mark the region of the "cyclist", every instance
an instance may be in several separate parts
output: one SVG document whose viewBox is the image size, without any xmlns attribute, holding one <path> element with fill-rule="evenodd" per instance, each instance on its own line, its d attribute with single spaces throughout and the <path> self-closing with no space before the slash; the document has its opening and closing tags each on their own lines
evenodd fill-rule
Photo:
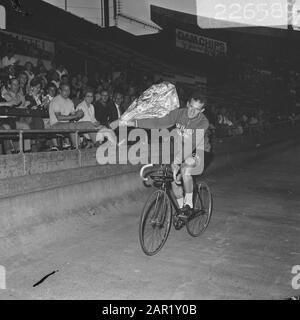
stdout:
<svg viewBox="0 0 300 320">
<path fill-rule="evenodd" d="M 209 126 L 209 122 L 203 113 L 205 104 L 205 98 L 201 92 L 197 91 L 190 95 L 185 108 L 176 109 L 172 111 L 164 117 L 160 118 L 136 120 L 128 122 L 126 125 L 148 129 L 158 129 L 169 128 L 176 125 L 176 133 L 186 138 L 184 141 L 186 143 L 189 139 L 196 140 L 191 137 L 196 131 L 192 129 L 202 129 L 206 132 Z M 204 133 L 204 141 L 199 141 L 198 145 L 193 144 L 193 152 L 190 154 L 184 155 L 184 159 L 180 159 L 182 155 L 174 155 L 174 159 L 172 166 L 174 178 L 174 182 L 172 184 L 172 188 L 178 203 L 179 207 L 184 215 L 189 215 L 193 208 L 193 180 L 192 176 L 194 173 L 201 174 L 204 168 L 204 155 L 210 151 L 210 144 L 207 135 Z M 111 127 L 114 128 L 119 125 L 118 119 L 115 122 L 111 123 Z M 199 150 L 199 145 L 204 146 L 204 150 Z M 184 183 L 182 188 L 181 179 Z"/>
</svg>

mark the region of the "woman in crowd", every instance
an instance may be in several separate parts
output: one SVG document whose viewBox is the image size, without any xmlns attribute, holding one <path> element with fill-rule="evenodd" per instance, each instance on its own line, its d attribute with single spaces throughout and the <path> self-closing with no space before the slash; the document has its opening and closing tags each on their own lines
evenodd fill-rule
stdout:
<svg viewBox="0 0 300 320">
<path fill-rule="evenodd" d="M 89 88 L 85 91 L 84 96 L 84 100 L 77 106 L 76 111 L 81 110 L 82 110 L 84 115 L 83 116 L 79 121 L 80 122 L 88 122 L 92 123 L 95 127 L 96 128 L 102 127 L 95 117 L 95 112 L 94 107 L 92 103 L 94 99 L 94 94 L 93 90 Z M 97 132 L 93 133 L 92 132 L 87 134 L 84 136 L 89 136 L 94 146 L 96 143 L 96 133 Z M 92 147 L 91 143 L 90 145 L 89 143 L 88 147 Z"/>
<path fill-rule="evenodd" d="M 35 110 L 42 109 L 43 105 L 42 104 L 42 100 L 41 83 L 38 78 L 36 78 L 31 81 L 29 93 L 25 97 L 26 103 L 26 107 L 31 110 Z M 36 117 L 32 117 L 28 118 L 30 129 L 35 130 L 41 130 L 45 128 L 43 119 L 39 116 L 34 116 Z M 41 148 L 44 141 L 44 139 L 34 139 L 36 140 L 32 140 L 32 145 L 31 147 L 32 151 L 39 151 Z"/>
<path fill-rule="evenodd" d="M 8 81 L 7 90 L 4 86 L 2 89 L 1 95 L 4 100 L 0 102 L 0 106 L 24 108 L 26 104 L 25 99 L 20 90 L 20 85 L 18 79 L 13 79 Z M 22 118 L 18 119 L 17 117 L 15 118 L 8 118 L 3 122 L 2 120 L 2 128 L 7 130 L 12 129 L 30 129 L 28 122 Z M 19 149 L 19 142 L 5 141 L 4 146 L 5 152 L 8 153 L 17 152 Z M 30 148 L 30 140 L 25 138 L 24 145 L 24 150 L 29 152 Z"/>
<path fill-rule="evenodd" d="M 28 60 L 25 64 L 24 69 L 24 71 L 27 75 L 28 81 L 28 85 L 29 87 L 30 83 L 34 78 L 35 77 L 33 64 L 29 61 Z"/>
</svg>

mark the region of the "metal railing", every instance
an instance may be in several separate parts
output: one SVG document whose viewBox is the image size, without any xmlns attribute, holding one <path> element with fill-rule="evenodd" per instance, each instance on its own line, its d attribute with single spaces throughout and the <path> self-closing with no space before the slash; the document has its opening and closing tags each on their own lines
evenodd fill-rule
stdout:
<svg viewBox="0 0 300 320">
<path fill-rule="evenodd" d="M 48 138 L 57 138 L 59 134 L 75 134 L 75 149 L 78 150 L 79 148 L 79 134 L 82 134 L 92 132 L 94 133 L 99 131 L 99 129 L 44 129 L 40 130 L 22 129 L 16 129 L 14 130 L 0 130 L 0 139 L 3 139 L 2 135 L 3 137 L 4 135 L 5 139 L 10 139 L 18 137 L 19 143 L 19 151 L 20 153 L 24 153 L 23 142 L 24 139 L 26 139 L 26 136 L 35 134 L 34 139 L 38 139 L 40 134 L 41 135 L 50 135 L 48 134 L 54 135 Z M 29 139 L 32 137 L 27 137 Z"/>
</svg>

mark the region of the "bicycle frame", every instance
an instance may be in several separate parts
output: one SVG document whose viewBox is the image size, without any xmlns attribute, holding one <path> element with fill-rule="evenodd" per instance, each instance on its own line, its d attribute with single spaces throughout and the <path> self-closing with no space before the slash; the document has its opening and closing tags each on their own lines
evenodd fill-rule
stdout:
<svg viewBox="0 0 300 320">
<path fill-rule="evenodd" d="M 171 182 L 169 181 L 163 181 L 161 186 L 156 188 L 163 190 L 164 191 L 165 191 L 171 202 L 172 207 L 175 209 L 175 212 L 172 211 L 172 216 L 174 216 L 176 212 L 176 214 L 180 214 L 182 212 L 181 211 L 178 205 L 176 198 L 172 189 L 172 186 L 170 186 Z M 144 173 L 145 169 L 150 167 L 154 165 L 151 164 L 147 164 L 142 167 L 140 171 L 140 176 L 144 182 L 148 181 L 150 179 L 144 177 Z M 168 178 L 167 167 L 166 165 L 162 165 L 159 167 L 161 168 L 156 170 L 153 172 L 161 170 Z M 200 212 L 194 212 L 194 213 L 198 214 Z"/>
</svg>

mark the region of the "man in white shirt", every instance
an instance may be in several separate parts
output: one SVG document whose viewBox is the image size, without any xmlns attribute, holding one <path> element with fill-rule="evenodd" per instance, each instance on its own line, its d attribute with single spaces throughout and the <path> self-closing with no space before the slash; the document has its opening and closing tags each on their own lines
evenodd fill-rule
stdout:
<svg viewBox="0 0 300 320">
<path fill-rule="evenodd" d="M 75 129 L 73 130 L 82 129 L 89 129 L 93 130 L 96 127 L 90 122 L 70 122 L 73 121 L 77 121 L 84 116 L 83 111 L 79 110 L 75 111 L 73 101 L 69 99 L 70 93 L 70 86 L 67 84 L 63 84 L 60 88 L 60 94 L 54 98 L 50 103 L 49 110 L 50 126 L 54 129 Z M 76 139 L 75 134 L 70 134 L 71 139 L 74 147 L 76 143 Z"/>
</svg>

